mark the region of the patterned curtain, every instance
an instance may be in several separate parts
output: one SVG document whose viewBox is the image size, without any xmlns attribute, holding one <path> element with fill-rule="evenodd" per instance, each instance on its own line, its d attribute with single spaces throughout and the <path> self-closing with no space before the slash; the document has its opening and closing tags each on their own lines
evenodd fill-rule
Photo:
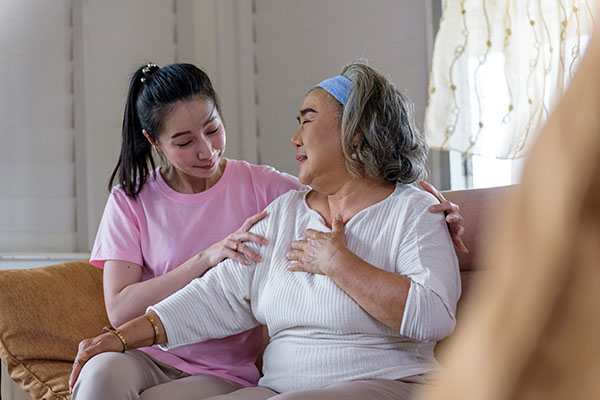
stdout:
<svg viewBox="0 0 600 400">
<path fill-rule="evenodd" d="M 435 42 L 429 86 L 429 96 L 425 120 L 425 129 L 429 145 L 434 149 L 459 151 L 465 155 L 478 155 L 507 159 L 523 158 L 534 141 L 537 132 L 568 85 L 581 59 L 593 28 L 595 2 L 585 0 L 447 0 Z"/>
</svg>

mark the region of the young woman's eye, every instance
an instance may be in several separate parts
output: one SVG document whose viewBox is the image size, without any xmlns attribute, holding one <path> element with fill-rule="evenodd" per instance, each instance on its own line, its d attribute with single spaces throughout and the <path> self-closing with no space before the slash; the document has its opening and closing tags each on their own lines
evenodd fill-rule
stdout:
<svg viewBox="0 0 600 400">
<path fill-rule="evenodd" d="M 176 146 L 181 148 L 184 147 L 185 147 L 191 143 L 192 142 L 191 140 L 189 141 L 184 143 L 176 144 Z"/>
<path fill-rule="evenodd" d="M 219 126 L 218 126 L 212 130 L 208 131 L 207 133 L 208 135 L 212 135 L 217 133 L 219 129 Z"/>
</svg>

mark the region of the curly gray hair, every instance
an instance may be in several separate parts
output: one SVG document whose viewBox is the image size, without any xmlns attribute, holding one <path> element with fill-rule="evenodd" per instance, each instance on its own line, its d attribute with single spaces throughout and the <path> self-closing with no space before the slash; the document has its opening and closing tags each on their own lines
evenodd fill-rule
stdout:
<svg viewBox="0 0 600 400">
<path fill-rule="evenodd" d="M 413 117 L 413 107 L 410 101 L 396 89 L 388 79 L 371 67 L 361 62 L 353 62 L 343 68 L 341 74 L 352 82 L 353 87 L 345 106 L 338 103 L 341 114 L 341 137 L 346 166 L 350 172 L 358 176 L 375 177 L 383 177 L 385 181 L 392 182 L 411 183 L 426 176 L 425 164 L 428 151 L 423 134 L 415 125 Z"/>
</svg>

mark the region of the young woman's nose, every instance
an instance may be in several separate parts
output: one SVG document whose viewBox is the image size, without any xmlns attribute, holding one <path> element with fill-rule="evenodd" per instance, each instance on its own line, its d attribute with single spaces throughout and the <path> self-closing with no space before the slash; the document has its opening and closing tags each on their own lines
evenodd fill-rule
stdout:
<svg viewBox="0 0 600 400">
<path fill-rule="evenodd" d="M 212 146 L 210 142 L 210 141 L 205 138 L 201 138 L 198 142 L 197 153 L 197 158 L 201 160 L 206 160 L 211 158 L 212 156 Z"/>
</svg>

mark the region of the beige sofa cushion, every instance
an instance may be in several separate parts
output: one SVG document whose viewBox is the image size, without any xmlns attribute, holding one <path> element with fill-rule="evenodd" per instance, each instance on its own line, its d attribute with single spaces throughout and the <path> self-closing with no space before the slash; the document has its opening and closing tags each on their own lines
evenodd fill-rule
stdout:
<svg viewBox="0 0 600 400">
<path fill-rule="evenodd" d="M 109 324 L 104 305 L 102 289 L 102 270 L 92 266 L 86 260 L 36 269 L 0 271 L 0 357 L 4 362 L 12 379 L 19 384 L 32 399 L 69 399 L 67 378 L 68 379 L 79 341 L 97 335 L 103 326 Z"/>
</svg>

